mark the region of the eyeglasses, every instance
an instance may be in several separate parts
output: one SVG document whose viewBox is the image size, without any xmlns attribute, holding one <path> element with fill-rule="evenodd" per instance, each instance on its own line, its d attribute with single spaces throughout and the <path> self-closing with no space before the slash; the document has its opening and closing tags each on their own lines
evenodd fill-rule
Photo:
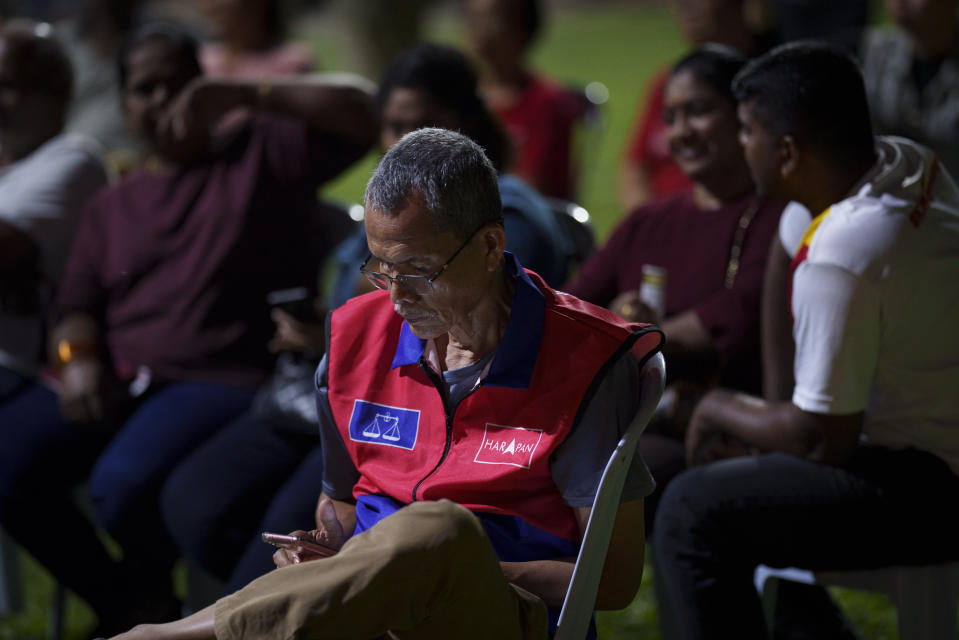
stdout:
<svg viewBox="0 0 959 640">
<path fill-rule="evenodd" d="M 433 282 L 443 274 L 457 256 L 471 241 L 475 235 L 482 227 L 482 226 L 468 236 L 466 240 L 440 268 L 430 276 L 420 275 L 401 275 L 393 276 L 366 268 L 367 263 L 372 259 L 372 254 L 368 254 L 360 268 L 360 272 L 378 289 L 389 290 L 394 283 L 420 295 L 432 293 L 433 289 Z"/>
</svg>

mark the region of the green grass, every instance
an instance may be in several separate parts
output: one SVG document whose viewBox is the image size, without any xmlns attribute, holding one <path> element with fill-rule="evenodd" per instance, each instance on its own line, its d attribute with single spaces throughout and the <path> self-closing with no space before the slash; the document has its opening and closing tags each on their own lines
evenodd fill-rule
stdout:
<svg viewBox="0 0 959 640">
<path fill-rule="evenodd" d="M 610 93 L 609 101 L 602 108 L 603 124 L 601 129 L 587 133 L 584 140 L 584 157 L 593 159 L 584 174 L 578 201 L 591 212 L 599 238 L 605 237 L 620 216 L 617 194 L 617 181 L 619 161 L 642 93 L 651 74 L 683 52 L 684 45 L 667 11 L 656 7 L 614 5 L 601 5 L 587 9 L 562 7 L 552 13 L 540 40 L 532 51 L 532 66 L 561 83 L 576 85 L 597 81 L 606 85 Z M 325 194 L 336 199 L 355 202 L 361 199 L 365 184 L 375 164 L 377 154 L 371 153 L 366 159 L 326 188 Z M 426 38 L 455 45 L 460 41 L 460 31 L 454 15 L 442 15 L 428 22 Z M 333 48 L 342 36 L 330 24 L 318 24 L 313 27 L 321 36 L 316 39 L 317 56 L 326 61 L 342 59 Z"/>
<path fill-rule="evenodd" d="M 591 212 L 599 239 L 605 237 L 620 216 L 617 195 L 618 164 L 642 93 L 652 73 L 683 52 L 685 46 L 667 13 L 659 7 L 610 3 L 582 8 L 564 7 L 553 12 L 533 55 L 534 67 L 563 82 L 581 84 L 597 80 L 607 85 L 611 97 L 604 107 L 603 129 L 589 139 L 588 156 L 595 159 L 585 174 L 579 202 Z M 25 556 L 23 562 L 26 608 L 22 614 L 0 616 L 0 640 L 25 640 L 44 637 L 46 618 L 53 588 L 50 576 Z M 658 618 L 651 584 L 655 577 L 648 568 L 641 588 L 634 602 L 624 611 L 599 613 L 597 619 L 601 639 L 659 639 Z M 833 590 L 864 639 L 897 639 L 895 611 L 885 597 L 858 591 Z M 308 22 L 297 30 L 309 34 L 325 70 L 341 69 L 343 57 L 337 52 L 345 37 L 335 24 Z M 358 202 L 377 158 L 373 153 L 324 190 L 328 197 L 350 202 Z M 92 614 L 76 598 L 68 598 L 67 639 L 80 639 L 95 624 Z M 429 38 L 454 44 L 459 38 L 458 27 L 448 14 L 430 22 L 427 34 Z"/>
<path fill-rule="evenodd" d="M 54 592 L 54 584 L 50 575 L 44 570 L 28 555 L 21 553 L 20 564 L 23 588 L 24 610 L 18 614 L 0 616 L 0 640 L 31 640 L 45 638 Z M 72 594 L 67 597 L 65 640 L 81 640 L 95 626 L 96 620 L 89 608 Z"/>
</svg>

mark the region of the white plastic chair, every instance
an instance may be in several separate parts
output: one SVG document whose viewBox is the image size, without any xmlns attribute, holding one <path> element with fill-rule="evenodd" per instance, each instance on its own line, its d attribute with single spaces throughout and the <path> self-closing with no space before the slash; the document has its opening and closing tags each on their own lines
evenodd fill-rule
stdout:
<svg viewBox="0 0 959 640">
<path fill-rule="evenodd" d="M 775 608 L 776 580 L 784 579 L 811 584 L 817 584 L 875 591 L 887 594 L 897 608 L 900 640 L 945 640 L 957 638 L 957 614 L 959 610 L 959 563 L 932 565 L 900 566 L 869 570 L 815 573 L 794 568 L 774 569 L 760 565 L 756 573 L 756 584 L 761 593 L 768 621 Z"/>
<path fill-rule="evenodd" d="M 646 362 L 641 371 L 639 408 L 629 427 L 611 455 L 602 476 L 579 551 L 571 580 L 560 615 L 554 640 L 580 640 L 586 636 L 589 626 L 624 483 L 642 433 L 656 408 L 664 388 L 665 372 L 665 361 L 660 352 Z"/>
</svg>

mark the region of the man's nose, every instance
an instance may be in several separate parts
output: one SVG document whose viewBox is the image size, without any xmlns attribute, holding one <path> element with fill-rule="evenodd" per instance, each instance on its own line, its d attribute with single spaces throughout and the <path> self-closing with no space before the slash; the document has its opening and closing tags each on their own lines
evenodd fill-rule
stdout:
<svg viewBox="0 0 959 640">
<path fill-rule="evenodd" d="M 415 300 L 418 296 L 410 285 L 404 283 L 402 279 L 398 280 L 392 280 L 389 289 L 391 301 L 394 303 L 410 302 Z"/>
</svg>

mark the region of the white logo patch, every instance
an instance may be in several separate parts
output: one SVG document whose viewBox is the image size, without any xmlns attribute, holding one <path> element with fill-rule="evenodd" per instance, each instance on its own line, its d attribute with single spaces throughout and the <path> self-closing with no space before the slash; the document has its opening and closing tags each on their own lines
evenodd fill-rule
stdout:
<svg viewBox="0 0 959 640">
<path fill-rule="evenodd" d="M 536 429 L 498 425 L 486 423 L 481 442 L 473 461 L 482 464 L 505 464 L 527 469 L 531 467 L 532 458 L 544 432 L 540 429 Z"/>
</svg>

